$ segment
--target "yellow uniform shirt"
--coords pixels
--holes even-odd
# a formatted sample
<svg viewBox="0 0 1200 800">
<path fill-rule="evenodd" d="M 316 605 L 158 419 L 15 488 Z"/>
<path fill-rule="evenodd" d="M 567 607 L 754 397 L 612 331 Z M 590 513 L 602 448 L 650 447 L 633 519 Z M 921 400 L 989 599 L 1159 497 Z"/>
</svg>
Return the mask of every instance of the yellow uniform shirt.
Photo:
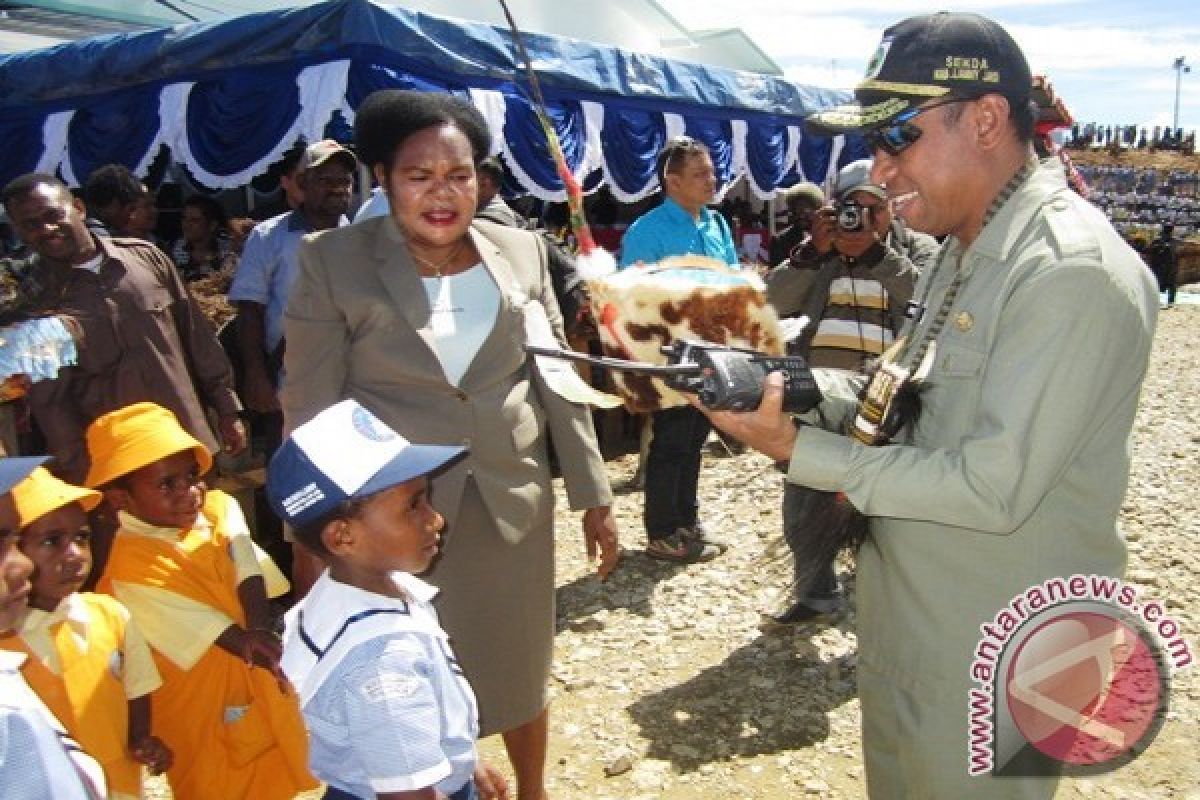
<svg viewBox="0 0 1200 800">
<path fill-rule="evenodd" d="M 142 768 L 128 753 L 128 700 L 152 693 L 162 682 L 149 649 L 124 606 L 109 596 L 78 592 L 65 599 L 53 612 L 29 609 L 16 635 L 0 638 L 0 647 L 31 655 L 20 668 L 27 682 L 82 747 L 100 763 L 109 786 L 110 798 L 122 800 L 141 796 Z"/>
</svg>

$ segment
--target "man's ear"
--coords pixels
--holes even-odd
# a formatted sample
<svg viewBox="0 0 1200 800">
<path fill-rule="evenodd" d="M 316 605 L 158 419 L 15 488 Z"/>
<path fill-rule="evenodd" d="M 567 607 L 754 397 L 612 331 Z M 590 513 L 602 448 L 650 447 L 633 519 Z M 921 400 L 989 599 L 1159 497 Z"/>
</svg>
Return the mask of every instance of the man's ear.
<svg viewBox="0 0 1200 800">
<path fill-rule="evenodd" d="M 328 552 L 334 555 L 343 555 L 353 549 L 356 542 L 356 531 L 347 519 L 335 519 L 326 524 L 321 533 L 321 541 Z"/>
<path fill-rule="evenodd" d="M 983 148 L 990 149 L 995 147 L 1009 131 L 1008 121 L 1010 109 L 1009 102 L 1003 95 L 995 94 L 988 94 L 978 99 L 974 104 L 974 117 L 973 122 L 977 140 Z"/>
<path fill-rule="evenodd" d="M 665 172 L 663 178 L 663 191 L 666 193 L 670 193 L 676 190 L 679 179 L 678 173 L 669 172 Z"/>
</svg>

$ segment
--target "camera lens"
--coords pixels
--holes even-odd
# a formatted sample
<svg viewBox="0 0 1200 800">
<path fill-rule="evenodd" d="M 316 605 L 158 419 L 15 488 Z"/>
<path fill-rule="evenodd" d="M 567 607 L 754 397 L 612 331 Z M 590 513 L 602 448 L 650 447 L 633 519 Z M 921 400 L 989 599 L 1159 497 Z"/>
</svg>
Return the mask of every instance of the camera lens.
<svg viewBox="0 0 1200 800">
<path fill-rule="evenodd" d="M 866 209 L 856 203 L 845 203 L 838 207 L 836 218 L 837 227 L 846 232 L 856 232 L 864 229 L 866 222 Z"/>
</svg>

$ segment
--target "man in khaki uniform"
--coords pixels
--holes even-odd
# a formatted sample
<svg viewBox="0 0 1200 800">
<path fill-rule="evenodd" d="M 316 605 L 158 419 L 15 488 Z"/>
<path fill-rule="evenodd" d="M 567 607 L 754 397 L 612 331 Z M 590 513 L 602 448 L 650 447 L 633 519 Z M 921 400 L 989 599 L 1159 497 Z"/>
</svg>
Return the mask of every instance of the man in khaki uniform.
<svg viewBox="0 0 1200 800">
<path fill-rule="evenodd" d="M 913 367 L 933 345 L 933 360 L 916 426 L 890 446 L 870 447 L 837 432 L 801 426 L 779 412 L 781 382 L 773 375 L 761 408 L 752 414 L 713 413 L 714 422 L 777 460 L 790 460 L 789 480 L 824 491 L 839 491 L 870 520 L 870 537 L 858 554 L 859 683 L 868 787 L 872 798 L 1039 798 L 1052 796 L 1057 782 L 1053 763 L 1042 777 L 969 776 L 968 696 L 972 658 L 984 624 L 1034 583 L 1076 573 L 1121 576 L 1127 555 L 1116 521 L 1128 481 L 1131 431 L 1151 345 L 1158 300 L 1148 271 L 1098 211 L 1068 189 L 1060 164 L 1036 162 L 1032 146 L 1031 73 L 1015 41 L 997 24 L 974 14 L 942 13 L 905 20 L 889 29 L 856 93 L 857 105 L 826 111 L 810 121 L 826 131 L 862 130 L 875 151 L 874 182 L 885 186 L 898 215 L 915 228 L 946 239 L 938 261 L 917 283 L 917 319 L 905 327 L 909 344 L 894 360 Z M 827 384 L 824 417 L 855 413 L 853 387 Z"/>
</svg>

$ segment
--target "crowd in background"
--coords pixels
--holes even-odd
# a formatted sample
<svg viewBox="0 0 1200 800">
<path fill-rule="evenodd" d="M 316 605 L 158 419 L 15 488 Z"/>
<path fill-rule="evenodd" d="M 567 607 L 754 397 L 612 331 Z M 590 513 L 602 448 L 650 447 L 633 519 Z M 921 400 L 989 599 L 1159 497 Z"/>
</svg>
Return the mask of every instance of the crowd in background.
<svg viewBox="0 0 1200 800">
<path fill-rule="evenodd" d="M 1195 153 L 1195 132 L 1166 126 L 1155 126 L 1151 129 L 1134 125 L 1103 125 L 1096 123 L 1074 124 L 1063 146 L 1070 149 L 1108 148 L 1145 150 L 1150 149 L 1178 151 L 1187 154 Z"/>
<path fill-rule="evenodd" d="M 1186 237 L 1200 231 L 1200 172 L 1099 165 L 1076 167 L 1090 188 L 1089 199 L 1105 211 L 1117 229 L 1128 235 L 1147 228 L 1153 235 L 1159 225 L 1170 223 L 1174 225 L 1177 236 Z"/>
</svg>

